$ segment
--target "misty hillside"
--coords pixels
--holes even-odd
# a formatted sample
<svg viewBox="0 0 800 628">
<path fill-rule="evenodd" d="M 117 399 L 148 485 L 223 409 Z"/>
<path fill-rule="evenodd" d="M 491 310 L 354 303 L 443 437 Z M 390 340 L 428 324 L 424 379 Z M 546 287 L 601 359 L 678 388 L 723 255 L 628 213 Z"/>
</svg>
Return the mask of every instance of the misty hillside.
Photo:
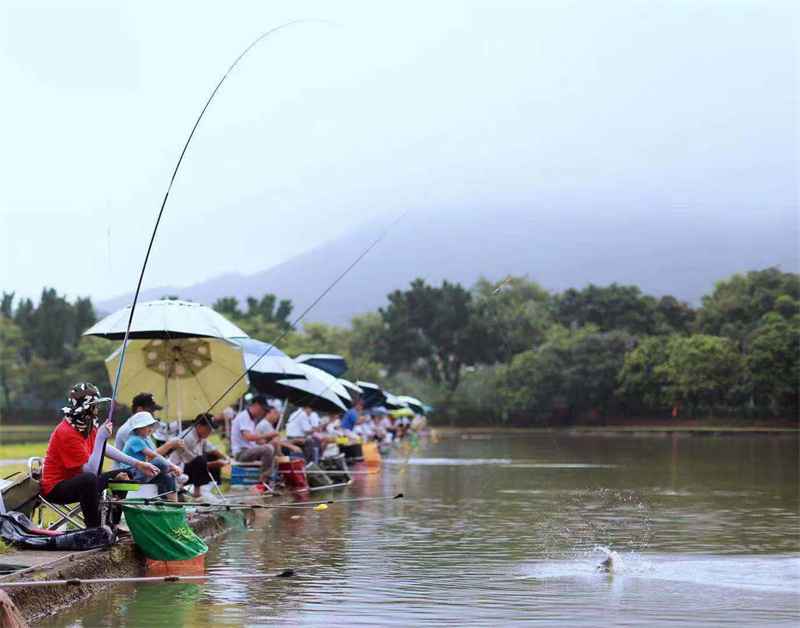
<svg viewBox="0 0 800 628">
<path fill-rule="evenodd" d="M 669 293 L 695 304 L 716 282 L 734 273 L 776 265 L 787 271 L 798 271 L 798 233 L 796 207 L 763 210 L 733 206 L 705 208 L 702 212 L 673 204 L 640 201 L 645 209 L 620 213 L 615 205 L 584 203 L 567 203 L 561 198 L 530 203 L 528 207 L 487 210 L 410 213 L 388 231 L 386 237 L 315 307 L 305 320 L 344 324 L 354 315 L 383 306 L 387 292 L 405 286 L 417 276 L 435 284 L 446 278 L 470 285 L 482 275 L 495 281 L 509 274 L 526 274 L 551 290 L 615 282 L 639 285 L 645 292 L 657 295 Z M 208 304 L 223 296 L 246 297 L 271 292 L 294 301 L 297 316 L 382 232 L 382 225 L 370 225 L 271 268 L 221 276 L 183 288 L 167 287 L 143 291 L 143 301 L 169 294 Z M 129 295 L 98 303 L 98 309 L 105 313 L 129 303 Z"/>
</svg>

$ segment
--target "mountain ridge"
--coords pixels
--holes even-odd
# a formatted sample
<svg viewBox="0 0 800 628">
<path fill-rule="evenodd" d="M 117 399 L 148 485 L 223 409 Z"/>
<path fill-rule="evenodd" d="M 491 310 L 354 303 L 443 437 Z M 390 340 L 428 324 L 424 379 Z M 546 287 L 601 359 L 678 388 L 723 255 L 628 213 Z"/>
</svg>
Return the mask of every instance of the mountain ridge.
<svg viewBox="0 0 800 628">
<path fill-rule="evenodd" d="M 597 203 L 571 204 L 563 210 L 551 200 L 555 207 L 529 206 L 467 211 L 453 209 L 436 212 L 415 212 L 389 229 L 387 235 L 310 312 L 305 320 L 345 324 L 355 315 L 381 307 L 390 291 L 404 287 L 417 276 L 435 284 L 445 279 L 471 285 L 481 277 L 496 281 L 510 274 L 529 276 L 547 289 L 558 291 L 591 283 L 603 285 L 613 283 L 638 285 L 643 292 L 659 296 L 667 293 L 694 304 L 713 289 L 714 283 L 735 273 L 771 266 L 794 272 L 799 271 L 797 215 L 791 207 L 757 211 L 745 206 L 699 212 L 668 204 L 620 215 L 614 205 Z M 267 269 L 251 273 L 228 273 L 184 287 L 168 286 L 142 290 L 141 301 L 172 295 L 208 304 L 225 295 L 241 299 L 270 292 L 293 301 L 296 315 L 303 311 L 381 234 L 381 221 L 372 222 Z M 98 302 L 98 311 L 109 312 L 129 304 L 130 294 Z"/>
</svg>

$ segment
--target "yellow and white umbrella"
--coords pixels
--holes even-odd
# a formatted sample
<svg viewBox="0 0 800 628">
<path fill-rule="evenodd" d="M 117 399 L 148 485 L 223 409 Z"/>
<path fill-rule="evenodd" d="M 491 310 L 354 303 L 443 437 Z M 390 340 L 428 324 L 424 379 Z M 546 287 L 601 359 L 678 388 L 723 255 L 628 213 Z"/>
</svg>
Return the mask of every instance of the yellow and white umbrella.
<svg viewBox="0 0 800 628">
<path fill-rule="evenodd" d="M 247 392 L 250 383 L 245 376 L 220 399 L 221 394 L 245 371 L 242 348 L 227 340 L 216 338 L 189 338 L 167 339 L 130 340 L 116 397 L 120 401 L 124 401 L 143 391 L 152 392 L 164 407 L 163 415 L 171 420 L 194 419 L 196 415 L 208 411 L 215 413 L 234 403 Z M 109 377 L 113 382 L 118 367 L 122 346 L 106 359 L 105 364 Z"/>
</svg>

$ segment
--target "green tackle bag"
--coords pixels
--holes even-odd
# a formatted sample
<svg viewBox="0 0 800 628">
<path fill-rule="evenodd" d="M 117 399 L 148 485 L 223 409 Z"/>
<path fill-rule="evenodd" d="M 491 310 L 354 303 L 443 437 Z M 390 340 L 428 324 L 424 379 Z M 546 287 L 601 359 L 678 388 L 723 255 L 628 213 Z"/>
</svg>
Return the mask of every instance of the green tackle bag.
<svg viewBox="0 0 800 628">
<path fill-rule="evenodd" d="M 208 552 L 208 547 L 187 524 L 185 513 L 182 508 L 147 506 L 127 506 L 123 508 L 126 521 L 136 544 L 147 558 L 164 561 L 175 560 L 188 560 Z"/>
</svg>

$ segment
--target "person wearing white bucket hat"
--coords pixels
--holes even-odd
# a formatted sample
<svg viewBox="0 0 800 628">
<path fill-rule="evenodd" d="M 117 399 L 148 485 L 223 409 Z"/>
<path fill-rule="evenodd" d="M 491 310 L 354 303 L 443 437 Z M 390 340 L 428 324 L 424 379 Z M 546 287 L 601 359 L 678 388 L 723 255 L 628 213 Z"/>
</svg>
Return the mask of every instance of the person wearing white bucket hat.
<svg viewBox="0 0 800 628">
<path fill-rule="evenodd" d="M 181 469 L 158 453 L 157 448 L 150 437 L 157 422 L 155 418 L 148 412 L 139 412 L 129 419 L 131 433 L 125 445 L 124 453 L 140 461 L 149 462 L 159 469 L 159 473 L 151 479 L 137 469 L 131 469 L 132 479 L 137 482 L 148 483 L 155 483 L 159 494 L 162 495 L 167 494 L 166 499 L 177 502 L 176 482 L 175 478 L 181 474 Z"/>
</svg>

